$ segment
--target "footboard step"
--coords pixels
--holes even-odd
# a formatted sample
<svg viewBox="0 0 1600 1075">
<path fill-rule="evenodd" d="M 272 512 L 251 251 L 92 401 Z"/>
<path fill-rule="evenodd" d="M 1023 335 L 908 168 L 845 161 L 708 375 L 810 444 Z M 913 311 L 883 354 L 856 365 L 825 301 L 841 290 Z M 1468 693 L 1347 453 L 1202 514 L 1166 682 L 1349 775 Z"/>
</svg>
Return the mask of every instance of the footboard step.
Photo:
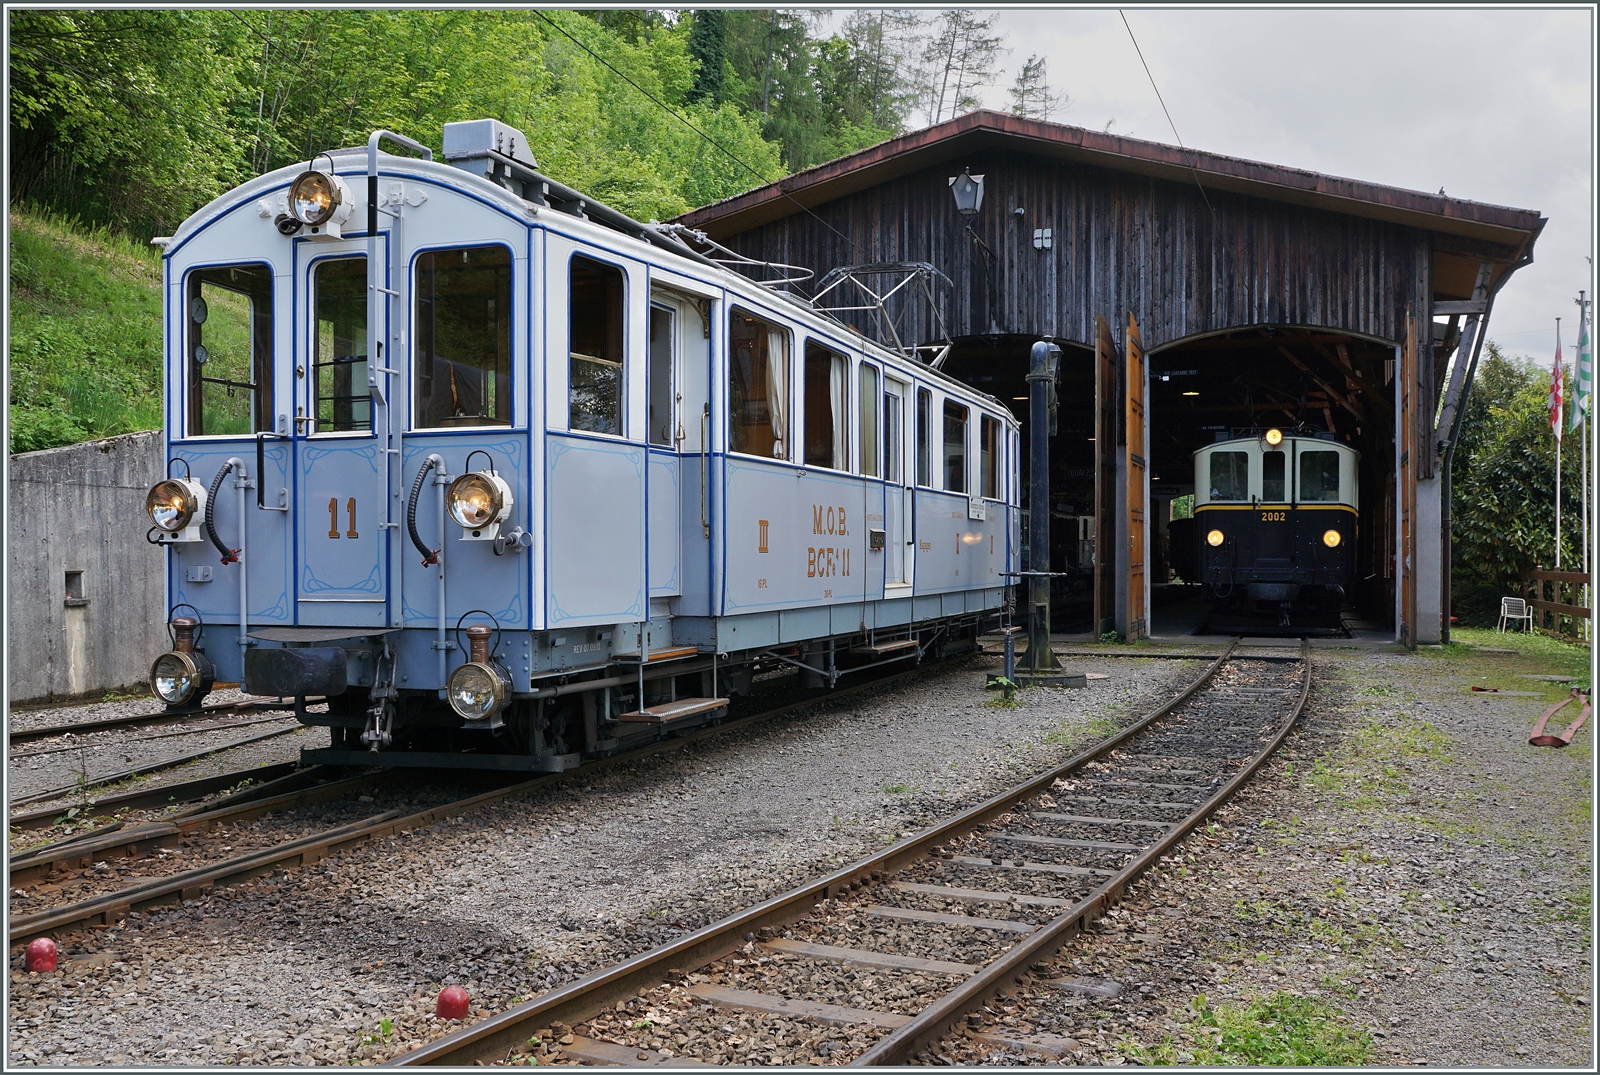
<svg viewBox="0 0 1600 1075">
<path fill-rule="evenodd" d="M 663 725 L 691 716 L 727 707 L 730 701 L 725 698 L 685 698 L 635 711 L 621 713 L 617 719 L 622 722 Z"/>
</svg>

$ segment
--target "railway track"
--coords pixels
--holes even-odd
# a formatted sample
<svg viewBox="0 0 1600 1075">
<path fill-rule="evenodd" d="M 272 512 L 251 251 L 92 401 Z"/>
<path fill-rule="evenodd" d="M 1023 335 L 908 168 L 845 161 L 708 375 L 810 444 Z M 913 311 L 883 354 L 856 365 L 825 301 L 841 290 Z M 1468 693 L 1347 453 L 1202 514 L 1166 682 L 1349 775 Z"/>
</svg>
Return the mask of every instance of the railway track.
<svg viewBox="0 0 1600 1075">
<path fill-rule="evenodd" d="M 8 742 L 12 748 L 28 743 L 69 735 L 80 736 L 137 727 L 156 726 L 194 722 L 232 713 L 256 713 L 270 711 L 293 711 L 293 701 L 265 699 L 248 699 L 236 702 L 204 705 L 192 712 L 174 713 L 166 710 L 8 731 Z"/>
<path fill-rule="evenodd" d="M 287 773 L 239 794 L 191 807 L 147 824 L 131 826 L 114 824 L 13 855 L 8 864 L 8 887 L 14 898 L 20 884 L 46 885 L 54 895 L 97 873 L 102 875 L 89 887 L 103 889 L 86 898 L 11 916 L 8 941 L 13 948 L 40 936 L 111 924 L 133 912 L 186 899 L 275 870 L 310 864 L 358 844 L 436 823 L 483 806 L 733 730 L 749 727 L 800 707 L 841 699 L 925 673 L 927 665 L 724 720 L 559 774 L 547 774 L 414 810 L 392 809 L 190 869 L 115 884 L 103 875 L 219 829 L 259 819 L 264 815 L 339 800 L 397 779 L 414 786 L 419 770 L 378 770 L 343 779 L 332 779 L 332 766 Z M 108 798 L 95 807 L 107 817 L 126 807 L 159 805 L 187 794 L 196 797 L 233 785 L 216 781 L 263 775 L 266 770 L 247 770 L 240 773 Z M 21 819 L 38 826 L 61 816 L 59 807 Z M 483 772 L 478 779 L 494 779 L 495 773 Z M 462 771 L 449 771 L 459 781 Z"/>
<path fill-rule="evenodd" d="M 928 1059 L 947 1037 L 960 1036 L 963 1044 L 1063 1057 L 1077 1043 L 1052 1034 L 988 1024 L 983 1005 L 1023 981 L 1052 981 L 1065 991 L 1090 994 L 1117 986 L 1058 974 L 1049 960 L 1069 941 L 1113 906 L 1126 889 L 1249 779 L 1286 737 L 1303 708 L 1310 685 L 1309 647 L 1303 643 L 1298 655 L 1238 656 L 1235 639 L 1187 689 L 1142 719 L 1073 759 L 906 841 L 702 929 L 435 1040 L 389 1062 L 401 1066 L 552 1062 L 637 1066 L 696 1064 L 813 1064 L 897 1065 Z"/>
</svg>

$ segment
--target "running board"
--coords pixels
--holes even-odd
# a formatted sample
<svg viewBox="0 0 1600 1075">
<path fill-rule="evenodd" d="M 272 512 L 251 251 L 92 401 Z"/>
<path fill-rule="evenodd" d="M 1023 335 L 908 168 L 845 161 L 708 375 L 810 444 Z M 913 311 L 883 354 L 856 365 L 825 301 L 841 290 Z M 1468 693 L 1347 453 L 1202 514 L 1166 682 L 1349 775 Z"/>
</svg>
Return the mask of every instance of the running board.
<svg viewBox="0 0 1600 1075">
<path fill-rule="evenodd" d="M 666 725 L 688 717 L 728 707 L 729 700 L 725 698 L 685 698 L 634 711 L 622 713 L 616 718 L 619 722 Z"/>
<path fill-rule="evenodd" d="M 684 659 L 699 655 L 699 649 L 694 646 L 687 646 L 647 652 L 642 663 L 651 664 L 660 662 Z M 639 652 L 614 654 L 614 660 L 629 663 L 641 663 Z"/>
<path fill-rule="evenodd" d="M 852 647 L 848 652 L 859 655 L 877 657 L 883 657 L 916 649 L 919 645 L 916 639 L 905 639 L 875 644 L 869 644 Z"/>
</svg>

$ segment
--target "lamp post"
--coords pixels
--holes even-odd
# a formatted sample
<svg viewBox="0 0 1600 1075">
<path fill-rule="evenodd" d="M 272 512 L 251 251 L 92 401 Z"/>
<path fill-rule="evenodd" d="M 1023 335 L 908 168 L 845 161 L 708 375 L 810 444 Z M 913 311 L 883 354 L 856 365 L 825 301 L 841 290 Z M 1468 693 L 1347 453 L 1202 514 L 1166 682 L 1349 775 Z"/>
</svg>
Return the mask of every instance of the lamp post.
<svg viewBox="0 0 1600 1075">
<path fill-rule="evenodd" d="M 948 181 L 958 212 L 965 218 L 975 217 L 982 205 L 984 193 L 984 175 L 972 175 L 969 168 L 965 168 L 960 176 L 951 177 Z M 998 334 L 1000 330 L 995 317 L 997 304 L 994 285 L 994 253 L 969 223 L 964 229 L 983 256 L 984 288 L 988 320 L 988 333 Z"/>
<path fill-rule="evenodd" d="M 1029 390 L 1029 577 L 1029 643 L 1027 655 L 1028 671 L 1035 674 L 1052 672 L 1060 668 L 1050 642 L 1050 571 L 1049 438 L 1052 431 L 1051 413 L 1055 407 L 1055 383 L 1062 351 L 1058 344 L 1041 339 L 1032 345 L 1027 379 Z"/>
</svg>

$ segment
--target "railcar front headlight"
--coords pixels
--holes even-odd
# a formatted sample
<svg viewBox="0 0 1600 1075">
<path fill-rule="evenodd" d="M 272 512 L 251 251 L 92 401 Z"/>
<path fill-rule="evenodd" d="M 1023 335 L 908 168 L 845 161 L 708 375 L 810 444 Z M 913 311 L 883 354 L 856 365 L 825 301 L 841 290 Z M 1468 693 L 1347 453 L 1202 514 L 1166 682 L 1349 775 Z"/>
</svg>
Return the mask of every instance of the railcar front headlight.
<svg viewBox="0 0 1600 1075">
<path fill-rule="evenodd" d="M 508 692 L 508 685 L 499 669 L 490 663 L 472 662 L 461 665 L 451 673 L 447 685 L 447 698 L 452 710 L 467 721 L 482 721 L 493 715 L 503 706 Z"/>
<path fill-rule="evenodd" d="M 1330 548 L 1334 548 L 1340 545 L 1342 541 L 1342 536 L 1339 531 L 1332 529 L 1328 529 L 1322 536 L 1323 543 Z"/>
<path fill-rule="evenodd" d="M 197 526 L 195 520 L 203 512 L 206 498 L 205 490 L 194 482 L 181 478 L 168 478 L 156 483 L 147 494 L 146 511 L 160 539 L 175 541 L 198 540 Z"/>
<path fill-rule="evenodd" d="M 290 217 L 308 230 L 308 237 L 319 241 L 342 239 L 342 224 L 348 220 L 354 207 L 348 186 L 338 175 L 311 169 L 301 174 L 292 184 L 286 199 Z M 285 227 L 288 221 L 278 222 L 279 231 L 286 235 L 295 232 L 293 226 Z"/>
<path fill-rule="evenodd" d="M 183 481 L 168 479 L 157 483 L 147 494 L 146 509 L 154 525 L 164 532 L 173 533 L 183 530 L 194 516 L 197 506 L 196 499 Z"/>
<path fill-rule="evenodd" d="M 209 692 L 211 675 L 209 663 L 202 665 L 204 658 L 199 655 L 178 651 L 171 651 L 158 656 L 151 666 L 150 683 L 153 692 L 169 706 L 184 706 Z"/>
<path fill-rule="evenodd" d="M 340 193 L 331 176 L 311 169 L 297 178 L 291 188 L 288 201 L 292 215 L 304 225 L 312 226 L 322 224 L 331 217 L 340 204 Z"/>
<path fill-rule="evenodd" d="M 1223 532 L 1217 529 L 1210 530 L 1206 537 L 1207 543 L 1213 547 L 1218 547 L 1222 545 L 1225 539 Z"/>
<path fill-rule="evenodd" d="M 1274 428 L 1268 430 L 1265 437 L 1269 445 L 1276 446 L 1282 442 L 1283 436 L 1281 430 Z"/>
<path fill-rule="evenodd" d="M 467 532 L 462 540 L 491 540 L 498 535 L 499 525 L 509 517 L 514 501 L 510 486 L 501 478 L 489 470 L 466 473 L 454 480 L 446 493 L 447 508 L 452 519 Z"/>
</svg>

